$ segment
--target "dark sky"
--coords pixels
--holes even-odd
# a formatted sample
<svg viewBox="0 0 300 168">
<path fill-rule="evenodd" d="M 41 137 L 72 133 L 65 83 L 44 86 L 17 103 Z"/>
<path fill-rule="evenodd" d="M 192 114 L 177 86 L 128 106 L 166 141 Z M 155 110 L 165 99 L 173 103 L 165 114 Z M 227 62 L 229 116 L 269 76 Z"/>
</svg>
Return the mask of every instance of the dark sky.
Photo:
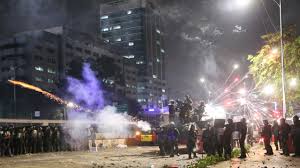
<svg viewBox="0 0 300 168">
<path fill-rule="evenodd" d="M 235 0 L 159 0 L 160 8 L 166 29 L 166 49 L 168 53 L 167 62 L 167 77 L 170 90 L 171 96 L 179 96 L 188 93 L 197 98 L 203 97 L 204 92 L 203 87 L 199 82 L 200 77 L 204 76 L 207 80 L 207 86 L 211 89 L 217 86 L 223 82 L 228 75 L 234 63 L 239 63 L 241 66 L 240 75 L 246 72 L 248 64 L 246 58 L 248 54 L 255 54 L 262 43 L 260 36 L 266 33 L 273 32 L 279 29 L 279 14 L 278 7 L 270 0 L 251 0 L 250 4 L 242 8 L 235 5 Z M 97 2 L 100 0 L 1 0 L 0 5 L 0 36 L 6 36 L 21 31 L 44 28 L 66 24 L 70 25 L 75 29 L 87 31 L 93 34 L 97 32 L 98 19 Z M 300 24 L 300 0 L 283 0 L 283 13 L 284 25 L 292 24 L 296 24 L 299 30 Z"/>
</svg>

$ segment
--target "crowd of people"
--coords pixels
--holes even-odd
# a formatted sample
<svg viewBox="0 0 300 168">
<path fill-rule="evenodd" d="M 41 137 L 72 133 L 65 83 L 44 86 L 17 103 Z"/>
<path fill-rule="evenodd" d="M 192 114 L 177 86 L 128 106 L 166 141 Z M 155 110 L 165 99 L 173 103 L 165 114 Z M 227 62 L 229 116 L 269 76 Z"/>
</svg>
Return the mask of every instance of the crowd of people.
<svg viewBox="0 0 300 168">
<path fill-rule="evenodd" d="M 296 114 L 293 118 L 293 125 L 289 125 L 285 120 L 284 118 L 280 119 L 280 124 L 278 124 L 276 120 L 274 121 L 272 127 L 267 120 L 264 120 L 264 125 L 262 131 L 262 136 L 264 140 L 264 143 L 266 151 L 265 155 L 273 155 L 273 150 L 271 145 L 272 135 L 274 138 L 274 143 L 276 150 L 282 149 L 282 155 L 289 156 L 291 152 L 289 146 L 289 138 L 291 137 L 295 155 L 292 156 L 299 157 L 300 155 L 300 122 L 299 118 Z"/>
<path fill-rule="evenodd" d="M 69 133 L 58 126 L 48 126 L 44 127 L 40 126 L 33 126 L 15 127 L 11 125 L 11 126 L 0 127 L 0 156 L 10 156 L 34 153 L 51 152 L 71 150 L 78 150 L 71 142 L 71 137 Z M 69 141 L 65 141 L 67 138 Z"/>
</svg>

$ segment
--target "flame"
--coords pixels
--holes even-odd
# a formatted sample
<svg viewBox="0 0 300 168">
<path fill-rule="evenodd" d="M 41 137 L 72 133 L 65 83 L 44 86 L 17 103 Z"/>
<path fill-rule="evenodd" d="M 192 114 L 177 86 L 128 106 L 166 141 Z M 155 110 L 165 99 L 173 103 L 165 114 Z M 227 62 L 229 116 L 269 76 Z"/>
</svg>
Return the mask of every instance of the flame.
<svg viewBox="0 0 300 168">
<path fill-rule="evenodd" d="M 69 103 L 65 101 L 57 96 L 54 95 L 46 91 L 45 91 L 38 87 L 28 84 L 24 82 L 13 80 L 8 80 L 8 82 L 14 85 L 17 85 L 27 89 L 33 90 L 40 93 L 53 100 L 61 104 L 63 104 L 67 105 Z"/>
</svg>

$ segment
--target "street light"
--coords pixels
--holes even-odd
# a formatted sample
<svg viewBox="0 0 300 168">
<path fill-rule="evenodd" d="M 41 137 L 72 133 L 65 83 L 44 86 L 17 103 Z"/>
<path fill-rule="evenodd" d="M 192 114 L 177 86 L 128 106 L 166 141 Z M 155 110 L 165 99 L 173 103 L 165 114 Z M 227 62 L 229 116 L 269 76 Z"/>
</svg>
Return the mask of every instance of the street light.
<svg viewBox="0 0 300 168">
<path fill-rule="evenodd" d="M 235 0 L 235 5 L 237 5 L 239 7 L 243 7 L 247 6 L 250 2 L 252 0 Z"/>
<path fill-rule="evenodd" d="M 293 88 L 297 85 L 297 79 L 296 78 L 292 78 L 289 83 L 290 87 L 294 87 Z"/>
<path fill-rule="evenodd" d="M 203 83 L 205 82 L 205 78 L 200 78 L 200 82 Z"/>
<path fill-rule="evenodd" d="M 234 64 L 233 67 L 234 70 L 239 68 L 239 65 L 238 64 Z"/>
</svg>

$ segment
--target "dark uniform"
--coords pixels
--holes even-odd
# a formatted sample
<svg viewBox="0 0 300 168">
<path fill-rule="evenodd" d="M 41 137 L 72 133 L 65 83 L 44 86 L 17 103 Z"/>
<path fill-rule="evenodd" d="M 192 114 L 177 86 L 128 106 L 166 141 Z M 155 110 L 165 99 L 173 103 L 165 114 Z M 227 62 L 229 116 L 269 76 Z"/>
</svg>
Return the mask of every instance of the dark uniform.
<svg viewBox="0 0 300 168">
<path fill-rule="evenodd" d="M 191 155 L 192 155 L 193 152 L 194 158 L 198 157 L 196 155 L 196 151 L 194 150 L 196 146 L 197 135 L 195 131 L 195 126 L 193 125 L 191 125 L 191 127 L 188 133 L 188 137 L 187 146 L 188 155 L 189 159 L 192 159 Z"/>
<path fill-rule="evenodd" d="M 267 120 L 264 120 L 264 126 L 262 130 L 262 136 L 264 140 L 264 146 L 265 144 L 266 153 L 264 154 L 269 155 L 273 155 L 273 151 L 271 146 L 270 144 L 272 136 L 272 129 Z"/>
<path fill-rule="evenodd" d="M 168 130 L 167 136 L 169 145 L 170 145 L 170 156 L 173 157 L 174 157 L 174 151 L 177 155 L 179 154 L 178 149 L 178 144 L 179 132 L 177 128 L 175 128 L 175 124 L 171 124 L 171 126 Z"/>
<path fill-rule="evenodd" d="M 37 151 L 40 152 L 44 152 L 44 142 L 43 144 L 44 138 L 44 133 L 42 127 L 39 127 L 37 130 Z"/>
<path fill-rule="evenodd" d="M 175 119 L 175 110 L 176 112 L 175 106 L 175 102 L 174 101 L 170 101 L 170 104 L 168 105 L 169 109 L 169 122 L 176 120 Z"/>
<path fill-rule="evenodd" d="M 294 116 L 293 119 L 294 124 L 292 129 L 291 133 L 293 140 L 293 144 L 295 151 L 295 155 L 292 156 L 296 156 L 299 157 L 300 155 L 300 123 L 299 118 L 298 116 Z"/>
<path fill-rule="evenodd" d="M 231 158 L 232 147 L 231 144 L 232 139 L 232 135 L 234 128 L 233 121 L 232 119 L 228 119 L 228 123 L 225 127 L 224 135 L 223 137 L 224 151 L 225 159 L 227 159 Z"/>
<path fill-rule="evenodd" d="M 244 118 L 242 118 L 241 123 L 239 129 L 240 135 L 239 144 L 240 142 L 241 156 L 238 158 L 246 158 L 246 153 L 245 144 L 245 140 L 247 132 L 247 128 L 246 119 Z"/>
<path fill-rule="evenodd" d="M 276 150 L 279 150 L 279 144 L 278 146 L 279 140 L 279 126 L 277 121 L 275 120 L 273 123 L 272 129 L 272 133 L 274 137 L 274 144 L 276 148 Z"/>
<path fill-rule="evenodd" d="M 280 153 L 286 156 L 289 156 L 288 142 L 289 134 L 291 129 L 289 125 L 286 122 L 285 124 L 285 119 L 283 118 L 281 118 L 280 123 L 280 129 L 279 133 L 282 144 L 282 147 L 283 153 Z"/>
<path fill-rule="evenodd" d="M 165 130 L 166 128 L 161 127 L 157 132 L 158 143 L 160 151 L 160 155 L 162 156 L 166 155 L 165 146 L 167 139 L 167 134 Z"/>
</svg>

